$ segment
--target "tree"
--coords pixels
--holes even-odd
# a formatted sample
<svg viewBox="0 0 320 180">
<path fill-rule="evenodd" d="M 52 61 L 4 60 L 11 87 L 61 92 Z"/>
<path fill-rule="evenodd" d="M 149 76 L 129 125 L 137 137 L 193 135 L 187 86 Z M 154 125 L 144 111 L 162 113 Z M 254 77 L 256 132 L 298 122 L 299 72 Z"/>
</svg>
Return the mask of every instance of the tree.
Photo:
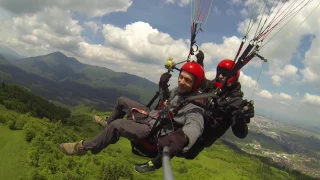
<svg viewBox="0 0 320 180">
<path fill-rule="evenodd" d="M 10 120 L 6 122 L 6 125 L 10 128 L 8 129 L 14 130 L 15 128 L 15 122 L 12 120 Z"/>
</svg>

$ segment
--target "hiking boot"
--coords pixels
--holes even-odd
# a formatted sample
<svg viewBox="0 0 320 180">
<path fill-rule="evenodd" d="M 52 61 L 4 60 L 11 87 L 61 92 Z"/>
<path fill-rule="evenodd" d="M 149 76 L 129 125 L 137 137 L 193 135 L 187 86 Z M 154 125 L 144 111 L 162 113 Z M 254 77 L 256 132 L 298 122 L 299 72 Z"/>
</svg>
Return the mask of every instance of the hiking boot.
<svg viewBox="0 0 320 180">
<path fill-rule="evenodd" d="M 69 155 L 74 155 L 81 156 L 86 154 L 87 153 L 84 149 L 83 143 L 82 145 L 83 140 L 79 141 L 81 142 L 65 143 L 59 144 L 60 149 L 64 154 Z"/>
<path fill-rule="evenodd" d="M 151 160 L 147 162 L 142 164 L 138 164 L 134 166 L 135 171 L 140 172 L 138 173 L 142 173 L 154 171 L 158 169 L 152 162 Z"/>
<path fill-rule="evenodd" d="M 107 124 L 106 119 L 104 119 L 99 116 L 95 116 L 97 115 L 93 116 L 93 118 L 92 118 L 94 122 L 103 127 L 103 128 L 107 127 Z"/>
</svg>

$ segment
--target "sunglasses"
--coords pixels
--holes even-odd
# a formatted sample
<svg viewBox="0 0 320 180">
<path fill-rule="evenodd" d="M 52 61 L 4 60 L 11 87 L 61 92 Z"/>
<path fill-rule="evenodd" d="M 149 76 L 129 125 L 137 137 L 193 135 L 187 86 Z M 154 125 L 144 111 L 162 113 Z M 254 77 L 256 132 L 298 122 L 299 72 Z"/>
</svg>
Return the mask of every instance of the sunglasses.
<svg viewBox="0 0 320 180">
<path fill-rule="evenodd" d="M 230 74 L 230 70 L 228 69 L 222 68 L 218 68 L 217 71 L 217 75 L 221 75 L 220 74 L 223 76 L 227 76 L 228 74 L 229 72 Z"/>
</svg>

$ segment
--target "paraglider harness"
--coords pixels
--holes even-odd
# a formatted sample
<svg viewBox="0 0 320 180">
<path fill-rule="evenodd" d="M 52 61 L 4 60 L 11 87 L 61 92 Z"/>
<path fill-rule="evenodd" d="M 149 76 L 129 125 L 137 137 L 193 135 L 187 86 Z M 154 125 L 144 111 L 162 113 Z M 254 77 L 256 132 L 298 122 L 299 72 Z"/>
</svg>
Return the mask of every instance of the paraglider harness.
<svg viewBox="0 0 320 180">
<path fill-rule="evenodd" d="M 166 127 L 170 127 L 172 128 L 168 130 L 171 132 L 179 128 L 183 125 L 176 123 L 173 119 L 182 108 L 188 104 L 191 103 L 205 109 L 209 109 L 202 103 L 195 100 L 200 99 L 207 98 L 209 95 L 211 98 L 212 94 L 211 93 L 193 96 L 187 98 L 177 106 L 175 108 L 171 108 L 169 102 L 176 96 L 177 92 L 178 91 L 175 91 L 172 97 L 168 100 L 163 103 L 164 106 L 159 110 L 158 115 L 154 124 L 151 129 L 150 133 L 147 138 L 133 141 L 131 141 L 132 153 L 141 156 L 153 158 L 154 157 L 158 154 L 157 143 L 158 138 L 162 136 L 161 131 L 161 130 Z M 154 117 L 149 116 L 147 112 L 144 112 L 140 110 L 138 112 L 148 116 L 149 117 L 155 119 Z"/>
<path fill-rule="evenodd" d="M 163 128 L 167 125 L 173 122 L 172 119 L 172 115 L 173 114 L 168 111 L 168 107 L 163 107 L 159 112 L 159 114 L 155 122 L 150 131 L 150 133 L 147 138 L 131 141 L 132 153 L 136 154 L 137 155 L 151 158 L 155 157 L 158 153 L 157 144 L 157 137 L 159 137 L 160 131 Z M 153 118 L 154 117 L 148 116 L 149 117 Z"/>
</svg>

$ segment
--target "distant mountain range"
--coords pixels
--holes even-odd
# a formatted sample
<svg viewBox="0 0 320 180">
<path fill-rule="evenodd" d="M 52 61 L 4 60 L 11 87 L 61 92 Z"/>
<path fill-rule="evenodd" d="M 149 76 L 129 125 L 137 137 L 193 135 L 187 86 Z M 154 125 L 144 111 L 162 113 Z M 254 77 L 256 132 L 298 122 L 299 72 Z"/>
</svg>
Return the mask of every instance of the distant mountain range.
<svg viewBox="0 0 320 180">
<path fill-rule="evenodd" d="M 1 45 L 0 46 L 0 54 L 6 59 L 10 61 L 13 60 L 25 58 L 25 57 L 22 56 L 12 49 L 8 47 Z"/>
<path fill-rule="evenodd" d="M 89 65 L 80 63 L 77 59 L 67 56 L 60 52 L 56 52 L 42 56 L 23 58 L 13 51 L 5 50 L 0 46 L 0 59 L 0 82 L 12 83 L 20 85 L 25 87 L 36 94 L 41 96 L 46 99 L 59 102 L 71 106 L 82 104 L 88 104 L 104 110 L 111 109 L 116 101 L 121 96 L 125 96 L 145 104 L 149 102 L 157 90 L 157 84 L 138 76 L 126 73 L 113 71 L 107 68 Z"/>
</svg>

